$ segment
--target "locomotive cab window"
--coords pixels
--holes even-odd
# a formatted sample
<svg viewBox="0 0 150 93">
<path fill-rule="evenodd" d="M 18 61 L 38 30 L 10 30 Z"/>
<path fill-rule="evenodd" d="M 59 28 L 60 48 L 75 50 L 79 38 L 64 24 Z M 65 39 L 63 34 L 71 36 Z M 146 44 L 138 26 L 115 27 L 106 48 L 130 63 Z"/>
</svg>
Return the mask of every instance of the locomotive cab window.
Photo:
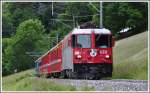
<svg viewBox="0 0 150 93">
<path fill-rule="evenodd" d="M 74 35 L 72 35 L 72 47 L 75 48 L 76 38 L 76 36 Z"/>
<path fill-rule="evenodd" d="M 72 47 L 73 47 L 76 48 L 74 47 L 79 48 L 90 48 L 91 46 L 91 36 L 89 35 L 73 35 L 72 38 Z"/>
<path fill-rule="evenodd" d="M 98 35 L 95 35 L 95 46 L 98 48 L 107 48 L 112 46 L 111 43 L 112 39 L 111 41 L 111 35 L 100 34 L 96 34 Z"/>
</svg>

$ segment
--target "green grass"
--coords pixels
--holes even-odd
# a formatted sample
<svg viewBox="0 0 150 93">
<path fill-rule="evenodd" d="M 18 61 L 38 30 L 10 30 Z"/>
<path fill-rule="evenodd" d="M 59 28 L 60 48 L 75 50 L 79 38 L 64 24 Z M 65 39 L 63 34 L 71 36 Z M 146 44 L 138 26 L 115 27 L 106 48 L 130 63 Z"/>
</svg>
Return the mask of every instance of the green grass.
<svg viewBox="0 0 150 93">
<path fill-rule="evenodd" d="M 148 78 L 148 37 L 148 32 L 145 32 L 119 41 L 118 40 L 114 48 L 114 62 L 113 79 L 142 79 L 147 80 Z M 57 84 L 44 78 L 37 78 L 32 74 L 34 74 L 34 70 L 29 70 L 7 76 L 2 78 L 2 86 L 3 91 L 73 91 L 77 90 L 75 87 L 71 86 L 65 86 Z M 94 88 L 85 86 L 81 88 L 81 91 L 90 91 L 94 90 Z"/>
<path fill-rule="evenodd" d="M 81 87 L 81 89 L 79 90 L 77 89 L 73 86 L 66 85 L 64 86 L 65 85 L 56 84 L 56 83 L 45 78 L 41 78 L 35 77 L 33 73 L 34 73 L 34 70 L 28 70 L 26 71 L 25 71 L 18 73 L 8 76 L 2 78 L 2 90 L 5 91 L 93 91 L 94 89 L 93 87 L 89 87 L 85 86 L 86 87 Z"/>
<path fill-rule="evenodd" d="M 125 39 L 121 40 L 117 42 L 115 47 L 114 50 L 114 64 L 113 79 L 142 79 L 147 80 L 148 78 L 148 32 L 144 32 L 139 34 L 138 34 Z"/>
<path fill-rule="evenodd" d="M 65 86 L 57 84 L 54 83 L 54 82 L 47 80 L 49 79 L 43 78 L 38 78 L 33 75 L 33 70 L 30 70 L 26 71 L 18 73 L 8 76 L 2 78 L 3 83 L 2 81 L 3 88 L 2 86 L 3 91 L 28 91 L 26 90 L 31 91 L 75 91 L 76 89 L 75 87 L 71 86 Z"/>
</svg>

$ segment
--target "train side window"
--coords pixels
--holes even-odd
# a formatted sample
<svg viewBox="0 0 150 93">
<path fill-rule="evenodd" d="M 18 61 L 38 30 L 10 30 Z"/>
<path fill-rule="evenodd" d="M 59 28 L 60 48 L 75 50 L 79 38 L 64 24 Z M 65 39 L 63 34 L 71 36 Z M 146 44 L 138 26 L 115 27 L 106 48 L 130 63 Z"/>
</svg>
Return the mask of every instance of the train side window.
<svg viewBox="0 0 150 93">
<path fill-rule="evenodd" d="M 40 66 L 43 64 L 40 62 L 37 64 Z"/>
<path fill-rule="evenodd" d="M 74 35 L 72 35 L 72 47 L 75 48 L 76 46 L 75 47 L 76 43 L 76 36 Z"/>
</svg>

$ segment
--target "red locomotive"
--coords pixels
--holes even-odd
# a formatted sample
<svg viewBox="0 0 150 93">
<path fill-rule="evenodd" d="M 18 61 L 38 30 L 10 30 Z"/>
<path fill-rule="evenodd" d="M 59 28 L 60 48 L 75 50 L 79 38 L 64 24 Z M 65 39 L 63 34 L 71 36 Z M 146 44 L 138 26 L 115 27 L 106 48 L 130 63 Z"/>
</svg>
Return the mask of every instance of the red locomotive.
<svg viewBox="0 0 150 93">
<path fill-rule="evenodd" d="M 104 29 L 83 29 L 75 28 L 62 40 L 54 47 L 38 59 L 36 61 L 36 71 L 38 75 L 44 74 L 50 76 L 56 77 L 56 78 L 60 77 L 69 78 L 79 78 L 94 79 L 98 79 L 104 77 L 110 77 L 112 76 L 113 62 L 113 53 L 112 49 L 114 45 L 114 39 L 111 33 L 108 29 L 102 28 Z"/>
</svg>

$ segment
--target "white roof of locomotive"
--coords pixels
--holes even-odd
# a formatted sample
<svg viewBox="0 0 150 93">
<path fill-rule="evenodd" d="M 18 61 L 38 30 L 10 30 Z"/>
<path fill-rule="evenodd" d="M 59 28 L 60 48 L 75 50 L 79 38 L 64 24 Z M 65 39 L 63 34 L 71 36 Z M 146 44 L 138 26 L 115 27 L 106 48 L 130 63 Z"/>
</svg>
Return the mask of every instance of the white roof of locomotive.
<svg viewBox="0 0 150 93">
<path fill-rule="evenodd" d="M 107 29 L 104 28 L 100 29 L 83 29 L 75 28 L 74 30 L 73 28 L 72 34 L 91 34 L 94 30 L 94 33 L 99 34 L 111 34 L 111 31 Z"/>
</svg>

